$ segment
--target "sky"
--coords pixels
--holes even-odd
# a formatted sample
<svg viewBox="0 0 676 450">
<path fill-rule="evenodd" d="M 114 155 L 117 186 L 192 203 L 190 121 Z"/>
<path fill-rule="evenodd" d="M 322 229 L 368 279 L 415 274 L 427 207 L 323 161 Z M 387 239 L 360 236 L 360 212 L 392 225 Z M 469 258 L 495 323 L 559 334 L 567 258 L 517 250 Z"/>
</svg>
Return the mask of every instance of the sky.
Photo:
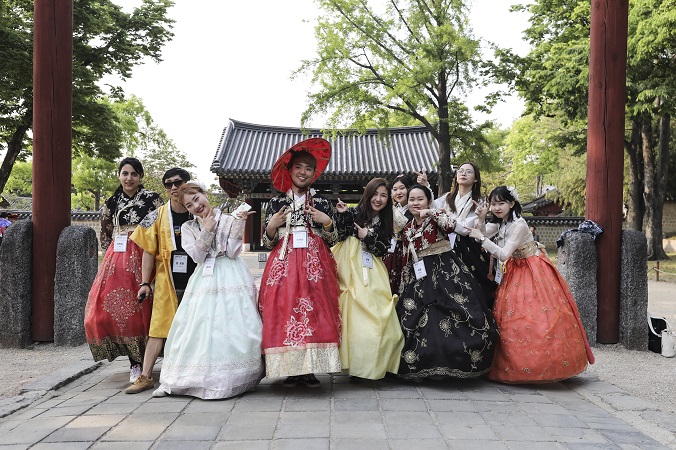
<svg viewBox="0 0 676 450">
<path fill-rule="evenodd" d="M 127 94 L 140 97 L 154 120 L 187 156 L 194 165 L 197 178 L 208 186 L 217 179 L 209 169 L 215 155 L 222 134 L 230 119 L 257 124 L 298 127 L 302 112 L 306 109 L 307 93 L 311 87 L 307 76 L 291 80 L 291 73 L 300 67 L 301 61 L 315 57 L 314 25 L 319 12 L 313 0 L 250 0 L 244 1 L 176 0 L 169 14 L 176 22 L 173 30 L 175 37 L 163 49 L 163 60 L 160 64 L 150 61 L 134 69 L 132 78 L 121 84 Z M 527 16 L 507 11 L 512 3 L 528 3 L 509 0 L 474 0 L 470 18 L 475 36 L 513 49 L 520 54 L 528 53 L 528 45 L 521 40 L 522 32 L 527 26 Z M 515 96 L 496 107 L 490 116 L 476 114 L 477 120 L 493 119 L 507 128 L 520 114 L 524 105 Z M 126 10 L 140 3 L 140 0 L 117 0 Z M 478 103 L 482 95 L 474 94 L 468 101 Z M 321 128 L 324 123 L 312 122 L 311 127 Z"/>
</svg>

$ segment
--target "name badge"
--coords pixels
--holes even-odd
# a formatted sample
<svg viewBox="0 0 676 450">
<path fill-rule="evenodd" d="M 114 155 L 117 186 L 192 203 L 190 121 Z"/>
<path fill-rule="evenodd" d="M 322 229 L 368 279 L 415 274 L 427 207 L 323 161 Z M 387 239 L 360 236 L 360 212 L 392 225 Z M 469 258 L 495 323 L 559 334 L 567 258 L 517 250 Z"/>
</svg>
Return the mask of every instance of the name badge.
<svg viewBox="0 0 676 450">
<path fill-rule="evenodd" d="M 373 255 L 367 251 L 363 251 L 362 254 L 362 263 L 363 267 L 366 267 L 370 269 L 373 269 Z"/>
<path fill-rule="evenodd" d="M 127 244 L 127 240 L 128 238 L 126 234 L 125 235 L 121 235 L 115 236 L 114 245 L 114 252 L 119 252 L 123 253 L 126 252 Z"/>
<path fill-rule="evenodd" d="M 457 233 L 453 232 L 448 235 L 450 243 L 451 248 L 454 248 L 457 236 Z"/>
<path fill-rule="evenodd" d="M 390 247 L 388 249 L 388 253 L 393 253 L 395 252 L 396 244 L 397 241 L 396 238 L 392 238 Z"/>
<path fill-rule="evenodd" d="M 188 255 L 180 255 L 176 254 L 174 255 L 172 271 L 175 273 L 187 273 Z"/>
<path fill-rule="evenodd" d="M 502 272 L 500 263 L 498 262 L 497 266 L 496 267 L 496 271 L 494 281 L 498 284 L 500 284 L 502 279 L 503 274 Z"/>
<path fill-rule="evenodd" d="M 419 260 L 418 262 L 413 264 L 415 275 L 416 275 L 416 279 L 421 279 L 425 277 L 427 275 L 423 260 Z"/>
<path fill-rule="evenodd" d="M 308 237 L 307 230 L 299 230 L 293 232 L 293 248 L 308 248 Z"/>
<path fill-rule="evenodd" d="M 213 257 L 209 257 L 205 259 L 203 271 L 203 276 L 212 276 L 213 274 L 214 269 L 215 265 L 215 258 Z"/>
</svg>

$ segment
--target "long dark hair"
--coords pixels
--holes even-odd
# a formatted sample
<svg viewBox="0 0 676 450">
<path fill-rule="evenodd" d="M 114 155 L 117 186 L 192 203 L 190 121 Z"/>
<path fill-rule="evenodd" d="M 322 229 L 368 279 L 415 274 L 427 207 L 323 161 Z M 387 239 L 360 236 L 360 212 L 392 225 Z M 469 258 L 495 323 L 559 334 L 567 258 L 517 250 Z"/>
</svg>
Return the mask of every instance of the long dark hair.
<svg viewBox="0 0 676 450">
<path fill-rule="evenodd" d="M 376 215 L 380 215 L 380 220 L 389 236 L 394 236 L 393 223 L 392 200 L 388 188 L 387 181 L 383 178 L 374 178 L 368 183 L 358 204 L 359 213 L 357 219 L 358 224 L 362 227 L 373 219 Z M 371 202 L 372 197 L 376 194 L 377 190 L 382 185 L 388 193 L 386 203 L 383 209 L 377 212 L 372 209 Z"/>
<path fill-rule="evenodd" d="M 472 187 L 471 195 L 471 199 L 478 202 L 481 196 L 481 177 L 479 168 L 475 164 L 468 161 L 461 164 L 459 168 L 465 165 L 470 165 L 473 169 L 475 176 L 475 181 Z M 446 201 L 451 211 L 455 213 L 456 212 L 455 201 L 459 188 L 457 180 L 457 169 L 453 179 L 453 188 L 447 196 Z"/>
<path fill-rule="evenodd" d="M 430 204 L 428 207 L 430 206 L 432 201 L 433 197 L 431 190 L 431 189 L 426 186 L 419 184 L 413 184 L 408 191 L 410 197 L 410 192 L 415 189 L 421 189 L 424 193 Z"/>
<path fill-rule="evenodd" d="M 489 202 L 494 201 L 492 200 L 499 201 L 514 202 L 514 206 L 510 210 L 507 218 L 507 222 L 511 221 L 513 220 L 513 216 L 517 217 L 521 217 L 522 208 L 520 202 L 515 198 L 507 187 L 508 186 L 499 186 L 492 190 L 489 196 Z M 496 223 L 500 223 L 502 219 L 498 219 L 494 214 L 490 222 Z"/>
</svg>

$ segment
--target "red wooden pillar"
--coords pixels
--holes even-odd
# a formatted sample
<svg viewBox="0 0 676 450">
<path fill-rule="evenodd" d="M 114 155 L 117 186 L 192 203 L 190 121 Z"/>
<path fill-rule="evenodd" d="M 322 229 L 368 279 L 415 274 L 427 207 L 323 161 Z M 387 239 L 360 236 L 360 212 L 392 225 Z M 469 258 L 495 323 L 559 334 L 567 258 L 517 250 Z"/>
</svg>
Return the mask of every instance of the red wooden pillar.
<svg viewBox="0 0 676 450">
<path fill-rule="evenodd" d="M 33 279 L 32 338 L 37 341 L 53 341 L 54 307 L 54 281 L 56 265 L 56 249 L 59 236 L 63 229 L 70 224 L 70 208 L 72 124 L 72 66 L 73 0 L 36 0 L 34 4 L 33 133 L 33 200 L 32 204 L 33 222 Z"/>
<path fill-rule="evenodd" d="M 597 342 L 607 344 L 619 342 L 620 280 L 620 255 L 622 220 L 623 166 L 624 132 L 625 124 L 628 0 L 592 0 L 591 9 L 590 60 L 587 162 L 586 218 L 594 221 L 603 227 L 604 233 L 597 238 L 598 268 L 597 278 L 598 286 L 598 323 Z"/>
</svg>

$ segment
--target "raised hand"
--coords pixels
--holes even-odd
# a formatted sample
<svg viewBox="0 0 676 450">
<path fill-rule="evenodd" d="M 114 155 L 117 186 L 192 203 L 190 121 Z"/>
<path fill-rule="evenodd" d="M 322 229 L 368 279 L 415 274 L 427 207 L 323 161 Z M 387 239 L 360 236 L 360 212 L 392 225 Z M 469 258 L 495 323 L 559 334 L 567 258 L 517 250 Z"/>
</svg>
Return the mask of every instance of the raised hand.
<svg viewBox="0 0 676 450">
<path fill-rule="evenodd" d="M 211 208 L 211 209 L 207 215 L 201 220 L 201 224 L 203 228 L 204 229 L 208 231 L 212 232 L 215 230 L 217 223 L 215 218 L 216 212 L 216 208 Z"/>
<path fill-rule="evenodd" d="M 239 220 L 243 219 L 247 219 L 250 215 L 252 215 L 256 213 L 256 211 L 250 211 L 246 212 L 244 211 L 240 211 L 236 213 L 235 212 L 234 217 Z"/>
<path fill-rule="evenodd" d="M 286 218 L 288 214 L 292 211 L 285 204 L 278 212 L 273 215 L 268 223 L 268 227 L 272 228 L 274 230 L 286 224 Z"/>
<path fill-rule="evenodd" d="M 368 233 L 368 228 L 364 227 L 365 228 L 360 227 L 357 223 L 354 223 L 354 226 L 357 231 L 357 236 L 358 234 L 359 239 L 363 240 L 367 235 Z"/>
<path fill-rule="evenodd" d="M 413 173 L 417 175 L 417 181 L 416 179 L 417 184 L 419 184 L 425 186 L 429 186 L 428 178 L 426 173 L 426 169 L 422 168 L 420 172 L 413 171 Z"/>
<path fill-rule="evenodd" d="M 311 217 L 314 222 L 323 225 L 328 225 L 333 221 L 328 215 L 314 207 L 309 206 L 305 208 L 305 213 Z"/>
<path fill-rule="evenodd" d="M 473 200 L 473 202 L 475 206 L 475 212 L 480 222 L 483 222 L 488 212 L 488 208 L 485 202 L 484 201 L 478 202 L 477 202 Z"/>
<path fill-rule="evenodd" d="M 340 213 L 342 213 L 346 212 L 348 208 L 347 204 L 338 199 L 338 201 L 336 205 L 336 211 Z"/>
</svg>

